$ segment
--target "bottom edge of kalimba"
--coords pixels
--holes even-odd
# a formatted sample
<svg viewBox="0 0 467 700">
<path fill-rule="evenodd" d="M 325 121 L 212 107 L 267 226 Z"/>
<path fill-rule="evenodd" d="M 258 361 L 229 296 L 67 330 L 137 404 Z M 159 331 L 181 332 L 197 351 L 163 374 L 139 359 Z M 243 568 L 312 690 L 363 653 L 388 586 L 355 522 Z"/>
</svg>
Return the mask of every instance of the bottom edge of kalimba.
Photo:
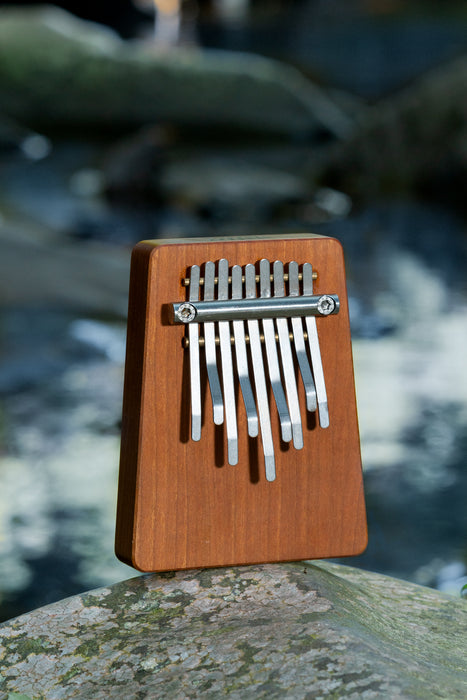
<svg viewBox="0 0 467 700">
<path fill-rule="evenodd" d="M 248 558 L 238 558 L 238 557 L 208 560 L 202 557 L 198 559 L 182 562 L 155 560 L 151 558 L 141 557 L 137 554 L 133 553 L 129 558 L 117 548 L 115 553 L 118 559 L 124 563 L 143 573 L 163 573 L 179 571 L 186 571 L 200 569 L 218 569 L 293 562 L 297 562 L 328 559 L 335 559 L 356 557 L 364 553 L 368 545 L 368 535 L 365 527 L 361 537 L 352 547 L 340 548 L 330 551 L 309 550 L 298 556 L 285 556 L 278 558 L 264 558 L 260 556 Z"/>
</svg>

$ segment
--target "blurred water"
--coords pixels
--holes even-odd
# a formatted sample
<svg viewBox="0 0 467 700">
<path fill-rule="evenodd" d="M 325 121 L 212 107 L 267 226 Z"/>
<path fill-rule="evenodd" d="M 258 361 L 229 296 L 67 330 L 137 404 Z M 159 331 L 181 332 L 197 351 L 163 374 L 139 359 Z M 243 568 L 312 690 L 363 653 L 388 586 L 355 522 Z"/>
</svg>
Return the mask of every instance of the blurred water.
<svg viewBox="0 0 467 700">
<path fill-rule="evenodd" d="M 368 553 L 352 561 L 360 566 L 457 591 L 466 559 L 467 523 L 465 500 L 467 489 L 467 372 L 464 349 L 467 345 L 466 242 L 464 224 L 448 212 L 405 202 L 394 202 L 369 207 L 359 214 L 313 227 L 315 231 L 337 236 L 344 244 L 348 277 L 357 390 L 370 534 Z M 6 617 L 94 586 L 107 584 L 131 575 L 131 569 L 114 560 L 113 542 L 125 328 L 123 321 L 84 316 L 72 311 L 30 306 L 3 310 L 1 322 L 0 421 L 1 428 L 0 511 L 2 534 L 0 553 L 2 615 Z"/>
<path fill-rule="evenodd" d="M 153 207 L 110 204 L 100 191 L 104 145 L 69 142 L 32 142 L 22 153 L 2 153 L 0 180 L 1 275 L 4 279 L 0 324 L 0 618 L 7 618 L 68 595 L 131 576 L 132 570 L 114 559 L 113 548 L 125 331 L 121 299 L 127 286 L 128 265 L 119 268 L 115 260 L 129 261 L 131 243 L 158 235 L 205 235 L 254 232 L 311 231 L 335 236 L 343 242 L 346 259 L 357 392 L 370 536 L 368 551 L 351 563 L 457 593 L 465 581 L 467 558 L 467 367 L 464 359 L 467 340 L 466 221 L 434 205 L 403 201 L 375 202 L 354 213 L 345 194 L 322 191 L 305 204 L 287 200 L 254 208 L 213 199 L 186 206 L 186 193 Z M 467 45 L 467 32 L 463 23 L 406 22 L 403 28 L 373 19 L 347 23 L 298 22 L 299 14 L 291 14 L 288 26 L 277 25 L 276 32 L 232 28 L 220 38 L 215 27 L 202 29 L 204 42 L 286 55 L 330 84 L 371 98 L 390 91 L 428 67 L 455 54 Z M 247 156 L 271 178 L 271 189 L 281 181 L 267 167 L 288 161 L 283 171 L 299 175 L 309 153 L 303 145 L 287 146 L 284 153 L 273 146 Z M 197 172 L 198 162 L 178 152 L 178 173 Z M 230 147 L 216 145 L 231 172 L 239 172 Z M 71 261 L 74 289 L 65 289 L 69 270 L 57 267 Z M 207 149 L 201 143 L 195 157 L 205 157 Z M 235 157 L 243 165 L 247 159 L 240 150 Z M 98 261 L 91 273 L 88 259 Z M 91 258 L 79 256 L 85 249 Z"/>
</svg>

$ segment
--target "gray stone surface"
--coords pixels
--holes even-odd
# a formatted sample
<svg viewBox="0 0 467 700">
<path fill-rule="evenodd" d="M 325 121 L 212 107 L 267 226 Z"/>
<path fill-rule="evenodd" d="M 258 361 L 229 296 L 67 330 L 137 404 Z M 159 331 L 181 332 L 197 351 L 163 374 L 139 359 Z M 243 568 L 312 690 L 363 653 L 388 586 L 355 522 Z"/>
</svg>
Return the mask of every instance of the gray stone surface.
<svg viewBox="0 0 467 700">
<path fill-rule="evenodd" d="M 130 128 L 149 123 L 167 121 L 187 126 L 243 128 L 290 135 L 308 135 L 318 128 L 340 135 L 348 132 L 352 121 L 321 90 L 292 67 L 255 55 L 193 49 L 179 49 L 168 52 L 156 51 L 150 42 L 124 42 L 108 30 L 72 17 L 62 10 L 47 7 L 36 10 L 3 8 L 0 13 L 0 103 L 5 113 L 34 128 L 53 127 Z"/>
<path fill-rule="evenodd" d="M 77 596 L 35 611 L 0 626 L 1 698 L 65 698 L 121 698 L 127 700 L 145 697 L 216 698 L 227 695 L 233 698 L 411 698 L 464 698 L 467 692 L 467 667 L 465 655 L 465 635 L 467 631 L 467 603 L 412 584 L 336 564 L 317 562 L 184 572 L 162 575 L 147 575 Z"/>
</svg>

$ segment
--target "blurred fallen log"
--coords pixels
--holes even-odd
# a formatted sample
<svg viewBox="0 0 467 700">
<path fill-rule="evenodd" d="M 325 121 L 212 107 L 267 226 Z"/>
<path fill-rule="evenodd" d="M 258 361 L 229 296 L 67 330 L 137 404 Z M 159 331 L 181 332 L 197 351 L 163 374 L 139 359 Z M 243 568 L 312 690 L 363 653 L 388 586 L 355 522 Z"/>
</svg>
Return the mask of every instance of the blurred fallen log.
<svg viewBox="0 0 467 700">
<path fill-rule="evenodd" d="M 214 50 L 186 49 L 158 52 L 150 42 L 125 42 L 110 30 L 76 18 L 56 7 L 0 9 L 0 103 L 5 114 L 34 129 L 49 131 L 55 129 L 130 130 L 146 124 L 171 123 L 182 126 L 240 130 L 302 138 L 325 132 L 337 137 L 344 137 L 351 131 L 353 122 L 323 91 L 290 66 L 255 55 Z"/>
</svg>

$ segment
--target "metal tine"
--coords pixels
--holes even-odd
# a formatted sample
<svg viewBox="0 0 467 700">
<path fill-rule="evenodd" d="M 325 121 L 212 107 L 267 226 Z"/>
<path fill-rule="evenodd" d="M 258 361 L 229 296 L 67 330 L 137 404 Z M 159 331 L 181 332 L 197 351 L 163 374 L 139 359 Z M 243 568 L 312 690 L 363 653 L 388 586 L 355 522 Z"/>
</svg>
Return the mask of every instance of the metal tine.
<svg viewBox="0 0 467 700">
<path fill-rule="evenodd" d="M 289 334 L 288 322 L 286 318 L 277 318 L 276 323 L 279 341 L 285 387 L 292 426 L 293 443 L 295 448 L 299 449 L 303 448 L 303 435 L 298 394 L 296 382 L 294 365 Z M 284 267 L 281 261 L 276 260 L 273 264 L 273 280 L 274 296 L 280 298 L 285 296 L 284 281 Z"/>
<path fill-rule="evenodd" d="M 191 405 L 191 434 L 193 442 L 201 440 L 201 391 L 200 368 L 199 343 L 199 324 L 193 323 L 188 327 L 189 343 L 190 375 Z M 198 301 L 199 297 L 199 291 L 200 269 L 198 265 L 193 265 L 190 270 L 189 301 Z"/>
<path fill-rule="evenodd" d="M 329 414 L 327 396 L 324 375 L 318 337 L 316 321 L 316 317 L 306 317 L 306 322 L 311 359 L 316 389 L 320 427 L 325 428 L 329 427 Z M 310 263 L 304 263 L 302 268 L 303 280 L 303 295 L 313 295 L 313 289 L 312 267 Z"/>
<path fill-rule="evenodd" d="M 317 407 L 317 403 L 316 390 L 306 350 L 302 319 L 298 317 L 291 317 L 293 337 L 294 346 L 305 391 L 307 410 L 311 412 L 315 411 Z M 289 296 L 299 296 L 299 268 L 297 262 L 293 261 L 288 264 Z"/>
<path fill-rule="evenodd" d="M 223 423 L 224 415 L 223 401 L 217 365 L 215 335 L 215 326 L 214 322 L 205 322 L 203 325 L 204 330 L 205 350 L 205 355 L 208 378 L 213 408 L 213 417 L 214 423 L 218 425 Z M 215 263 L 210 261 L 205 263 L 204 284 L 204 300 L 209 301 L 214 300 L 215 276 Z"/>
<path fill-rule="evenodd" d="M 247 417 L 248 434 L 252 437 L 258 436 L 258 419 L 254 397 L 249 377 L 244 321 L 234 321 L 233 326 L 235 345 L 235 351 L 238 375 Z M 241 299 L 243 290 L 242 279 L 242 269 L 239 265 L 234 265 L 231 272 L 232 288 L 231 299 Z"/>
<path fill-rule="evenodd" d="M 222 366 L 222 377 L 224 393 L 225 419 L 227 435 L 228 455 L 228 463 L 234 465 L 238 463 L 238 438 L 235 394 L 233 372 L 232 353 L 230 339 L 230 325 L 228 321 L 221 321 L 218 323 L 219 329 L 220 346 Z M 223 300 L 228 299 L 228 291 L 229 265 L 227 259 L 220 259 L 218 265 L 218 299 Z"/>
<path fill-rule="evenodd" d="M 274 448 L 272 433 L 268 397 L 259 328 L 259 322 L 255 319 L 249 319 L 247 322 L 250 341 L 250 348 L 255 384 L 259 419 L 265 464 L 266 479 L 273 482 L 276 478 Z M 246 298 L 256 298 L 256 290 L 255 267 L 251 264 L 245 265 L 245 294 Z"/>
<path fill-rule="evenodd" d="M 262 319 L 263 329 L 269 373 L 272 388 L 280 420 L 282 439 L 286 442 L 292 441 L 292 427 L 291 420 L 282 384 L 276 344 L 275 339 L 275 332 L 273 319 Z M 271 295 L 270 280 L 270 262 L 263 258 L 260 262 L 260 293 L 262 298 L 269 298 Z"/>
</svg>

